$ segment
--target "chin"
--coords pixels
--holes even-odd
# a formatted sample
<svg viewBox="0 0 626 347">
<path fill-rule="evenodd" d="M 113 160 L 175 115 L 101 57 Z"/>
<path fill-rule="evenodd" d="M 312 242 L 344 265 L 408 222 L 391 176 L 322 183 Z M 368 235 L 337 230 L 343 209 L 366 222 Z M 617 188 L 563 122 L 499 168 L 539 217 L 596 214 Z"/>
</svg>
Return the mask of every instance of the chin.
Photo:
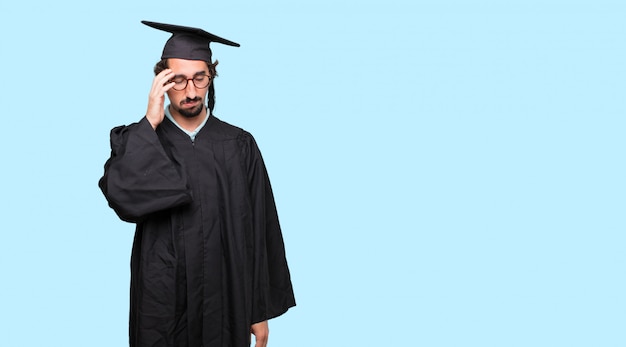
<svg viewBox="0 0 626 347">
<path fill-rule="evenodd" d="M 192 109 L 179 109 L 178 112 L 183 116 L 186 118 L 194 118 L 200 115 L 205 107 L 203 106 L 205 105 L 201 104 L 197 107 Z"/>
</svg>

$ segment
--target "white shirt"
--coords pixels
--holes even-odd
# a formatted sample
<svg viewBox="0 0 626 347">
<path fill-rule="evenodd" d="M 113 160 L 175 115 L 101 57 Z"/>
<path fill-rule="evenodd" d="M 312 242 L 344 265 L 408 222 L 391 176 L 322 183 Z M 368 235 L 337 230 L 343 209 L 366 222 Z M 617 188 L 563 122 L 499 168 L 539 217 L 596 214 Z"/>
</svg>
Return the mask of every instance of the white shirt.
<svg viewBox="0 0 626 347">
<path fill-rule="evenodd" d="M 169 110 L 169 105 L 166 106 L 164 110 L 165 112 L 165 116 L 170 120 L 180 129 L 188 135 L 190 136 L 192 142 L 195 141 L 195 138 L 198 133 L 203 127 L 206 123 L 209 117 L 209 115 L 207 115 L 203 121 L 195 130 L 191 131 L 189 131 L 180 126 L 175 120 L 172 116 Z"/>
</svg>

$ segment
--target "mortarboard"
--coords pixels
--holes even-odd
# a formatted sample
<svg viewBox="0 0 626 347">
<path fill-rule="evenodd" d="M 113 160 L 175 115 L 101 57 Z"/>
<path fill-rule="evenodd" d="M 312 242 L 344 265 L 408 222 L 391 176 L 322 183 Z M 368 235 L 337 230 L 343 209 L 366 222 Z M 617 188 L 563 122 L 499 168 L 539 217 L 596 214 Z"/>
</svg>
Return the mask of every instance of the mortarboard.
<svg viewBox="0 0 626 347">
<path fill-rule="evenodd" d="M 211 62 L 211 56 L 210 43 L 215 42 L 237 47 L 239 47 L 239 44 L 212 34 L 201 29 L 190 27 L 168 24 L 146 21 L 142 21 L 142 23 L 153 28 L 172 33 L 172 35 L 165 45 L 163 51 L 161 59 L 173 58 L 177 58 L 189 60 L 201 60 Z"/>
</svg>

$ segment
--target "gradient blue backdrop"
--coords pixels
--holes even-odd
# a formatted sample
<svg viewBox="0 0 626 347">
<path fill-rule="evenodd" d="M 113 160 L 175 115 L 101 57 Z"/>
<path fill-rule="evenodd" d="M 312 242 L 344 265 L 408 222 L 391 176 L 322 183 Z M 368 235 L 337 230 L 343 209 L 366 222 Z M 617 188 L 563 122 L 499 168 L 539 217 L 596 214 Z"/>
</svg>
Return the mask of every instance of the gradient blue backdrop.
<svg viewBox="0 0 626 347">
<path fill-rule="evenodd" d="M 140 120 L 145 111 L 154 66 L 168 35 L 139 24 L 142 19 L 200 27 L 240 43 L 242 48 L 214 45 L 214 57 L 219 59 L 216 115 L 254 133 L 266 159 L 278 204 L 298 306 L 271 322 L 270 346 L 535 346 L 626 346 L 625 166 L 626 6 L 622 1 L 500 1 L 422 0 L 212 1 L 24 1 L 0 3 L 1 54 L 0 201 L 1 227 L 0 346 L 110 347 L 127 345 L 129 259 L 134 226 L 118 220 L 96 186 L 109 153 L 108 134 L 111 127 Z"/>
</svg>

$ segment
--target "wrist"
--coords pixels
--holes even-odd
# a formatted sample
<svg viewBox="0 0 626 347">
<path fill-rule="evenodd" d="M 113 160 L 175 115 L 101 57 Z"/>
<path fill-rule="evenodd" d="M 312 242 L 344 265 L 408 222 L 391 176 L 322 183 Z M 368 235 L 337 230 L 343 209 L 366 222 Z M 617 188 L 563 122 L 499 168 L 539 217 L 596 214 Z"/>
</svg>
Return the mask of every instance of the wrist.
<svg viewBox="0 0 626 347">
<path fill-rule="evenodd" d="M 154 130 L 158 127 L 159 123 L 160 122 L 157 122 L 149 116 L 147 114 L 145 117 Z"/>
</svg>

